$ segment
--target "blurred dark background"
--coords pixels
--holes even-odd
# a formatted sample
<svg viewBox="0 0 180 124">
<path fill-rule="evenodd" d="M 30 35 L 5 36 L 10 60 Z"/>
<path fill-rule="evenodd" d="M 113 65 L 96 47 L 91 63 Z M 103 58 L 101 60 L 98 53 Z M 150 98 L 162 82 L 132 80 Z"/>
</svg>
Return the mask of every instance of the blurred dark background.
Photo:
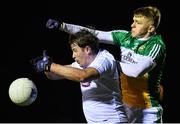
<svg viewBox="0 0 180 124">
<path fill-rule="evenodd" d="M 51 1 L 47 2 L 26 2 L 16 3 L 18 2 L 7 3 L 2 11 L 1 26 L 2 37 L 1 44 L 1 64 L 0 95 L 0 109 L 1 113 L 0 122 L 71 122 L 69 123 L 77 122 L 81 123 L 86 122 L 82 111 L 81 94 L 79 84 L 75 82 L 67 80 L 53 81 L 49 80 L 42 74 L 36 73 L 29 61 L 33 58 L 42 55 L 42 51 L 46 49 L 49 56 L 51 56 L 55 62 L 63 64 L 68 64 L 72 62 L 70 47 L 68 45 L 68 35 L 64 32 L 46 29 L 45 25 L 48 18 L 58 19 L 65 22 L 86 26 L 88 25 L 93 26 L 97 29 L 106 31 L 121 29 L 130 30 L 130 26 L 132 22 L 132 11 L 137 8 L 148 5 L 156 6 L 161 10 L 162 16 L 161 23 L 158 31 L 162 36 L 167 48 L 167 53 L 166 64 L 162 80 L 164 88 L 164 98 L 161 104 L 164 109 L 163 120 L 165 123 L 174 122 L 180 122 L 177 114 L 180 110 L 178 96 L 179 82 L 177 81 L 178 57 L 179 52 L 177 48 L 179 30 L 178 11 L 175 3 L 172 3 L 156 0 L 149 1 L 127 0 L 125 1 L 98 1 L 86 1 L 82 2 L 72 1 L 63 1 L 55 2 Z M 24 107 L 20 107 L 11 102 L 8 95 L 8 90 L 11 82 L 20 77 L 27 77 L 32 80 L 33 80 L 37 87 L 38 91 L 38 96 L 36 100 L 32 105 Z M 118 58 L 118 48 L 109 45 L 101 44 L 100 47 L 108 49 L 114 56 Z"/>
</svg>

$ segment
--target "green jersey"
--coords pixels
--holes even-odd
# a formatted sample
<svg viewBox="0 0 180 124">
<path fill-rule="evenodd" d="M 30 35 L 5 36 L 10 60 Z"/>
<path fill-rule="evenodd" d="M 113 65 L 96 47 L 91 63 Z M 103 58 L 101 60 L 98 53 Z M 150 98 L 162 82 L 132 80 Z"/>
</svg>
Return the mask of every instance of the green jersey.
<svg viewBox="0 0 180 124">
<path fill-rule="evenodd" d="M 121 49 L 121 61 L 124 63 L 135 64 L 139 62 L 139 60 L 142 61 L 146 61 L 147 58 L 151 58 L 155 64 L 154 68 L 153 68 L 141 77 L 135 78 L 128 76 L 124 74 L 121 74 L 121 85 L 123 97 L 123 102 L 132 106 L 142 108 L 147 108 L 151 107 L 156 106 L 159 104 L 160 91 L 160 82 L 161 78 L 166 54 L 165 51 L 165 45 L 160 35 L 156 35 L 156 34 L 152 36 L 147 39 L 141 39 L 135 38 L 131 36 L 131 32 L 123 31 L 114 31 L 110 34 L 112 34 L 113 40 L 114 43 L 119 45 Z"/>
</svg>

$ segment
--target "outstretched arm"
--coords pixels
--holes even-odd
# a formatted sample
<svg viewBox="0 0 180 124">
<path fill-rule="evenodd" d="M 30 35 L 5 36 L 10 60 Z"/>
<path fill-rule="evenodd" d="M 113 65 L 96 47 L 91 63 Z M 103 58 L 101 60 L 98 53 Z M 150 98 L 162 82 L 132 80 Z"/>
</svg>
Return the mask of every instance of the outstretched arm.
<svg viewBox="0 0 180 124">
<path fill-rule="evenodd" d="M 115 44 L 113 42 L 113 38 L 111 34 L 111 31 L 104 31 L 96 30 L 81 26 L 72 24 L 64 23 L 63 24 L 60 28 L 60 30 L 64 31 L 68 33 L 73 34 L 81 30 L 81 29 L 85 29 L 95 33 L 96 37 L 97 36 L 101 43 L 111 44 Z"/>
<path fill-rule="evenodd" d="M 89 67 L 85 69 L 81 69 L 73 67 L 71 66 L 73 65 L 62 65 L 54 63 L 51 58 L 47 55 L 46 56 L 46 51 L 43 51 L 43 56 L 39 57 L 36 58 L 31 60 L 31 62 L 35 68 L 37 72 L 45 72 L 46 76 L 50 79 L 54 80 L 63 79 L 63 78 L 68 79 L 74 81 L 80 82 L 84 82 L 92 80 L 98 78 L 100 75 L 98 70 L 92 67 Z"/>
<path fill-rule="evenodd" d="M 60 65 L 61 64 L 52 63 L 51 65 L 50 72 L 51 72 L 62 77 L 66 79 L 73 80 L 71 81 L 84 82 L 89 81 L 95 79 L 99 77 L 99 72 L 94 68 L 90 67 L 85 69 L 81 69 L 73 67 Z"/>
<path fill-rule="evenodd" d="M 50 29 L 58 29 L 65 32 L 72 34 L 74 34 L 81 30 L 81 29 L 85 29 L 95 33 L 95 36 L 96 34 L 101 43 L 111 44 L 115 44 L 113 42 L 112 34 L 111 36 L 111 31 L 104 31 L 96 30 L 86 27 L 78 25 L 66 23 L 61 21 L 62 22 L 53 19 L 49 19 L 46 24 L 46 27 Z"/>
<path fill-rule="evenodd" d="M 64 77 L 49 71 L 50 72 L 45 71 L 45 74 L 47 78 L 53 80 L 57 80 L 64 79 Z M 71 67 L 71 65 L 65 65 L 63 66 Z"/>
</svg>

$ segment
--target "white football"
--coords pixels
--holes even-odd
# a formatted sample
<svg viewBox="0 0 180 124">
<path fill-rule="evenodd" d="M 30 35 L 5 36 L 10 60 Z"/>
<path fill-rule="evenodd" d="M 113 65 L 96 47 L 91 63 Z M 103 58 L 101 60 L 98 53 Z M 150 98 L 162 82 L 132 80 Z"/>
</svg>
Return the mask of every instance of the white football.
<svg viewBox="0 0 180 124">
<path fill-rule="evenodd" d="M 19 78 L 15 80 L 10 84 L 9 91 L 9 96 L 11 100 L 11 101 L 20 106 L 27 106 L 31 104 L 36 100 L 37 96 L 37 90 L 36 86 L 33 82 L 33 81 L 27 78 Z"/>
</svg>

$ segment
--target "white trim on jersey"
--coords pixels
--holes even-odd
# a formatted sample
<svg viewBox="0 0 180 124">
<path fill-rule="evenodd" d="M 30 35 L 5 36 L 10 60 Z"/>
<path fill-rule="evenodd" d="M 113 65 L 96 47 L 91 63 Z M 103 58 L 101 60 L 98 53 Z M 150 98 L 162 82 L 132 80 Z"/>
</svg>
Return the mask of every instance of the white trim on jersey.
<svg viewBox="0 0 180 124">
<path fill-rule="evenodd" d="M 150 51 L 148 56 L 153 57 L 151 58 L 155 59 L 161 48 L 162 47 L 158 44 L 154 44 L 152 50 Z"/>
</svg>

